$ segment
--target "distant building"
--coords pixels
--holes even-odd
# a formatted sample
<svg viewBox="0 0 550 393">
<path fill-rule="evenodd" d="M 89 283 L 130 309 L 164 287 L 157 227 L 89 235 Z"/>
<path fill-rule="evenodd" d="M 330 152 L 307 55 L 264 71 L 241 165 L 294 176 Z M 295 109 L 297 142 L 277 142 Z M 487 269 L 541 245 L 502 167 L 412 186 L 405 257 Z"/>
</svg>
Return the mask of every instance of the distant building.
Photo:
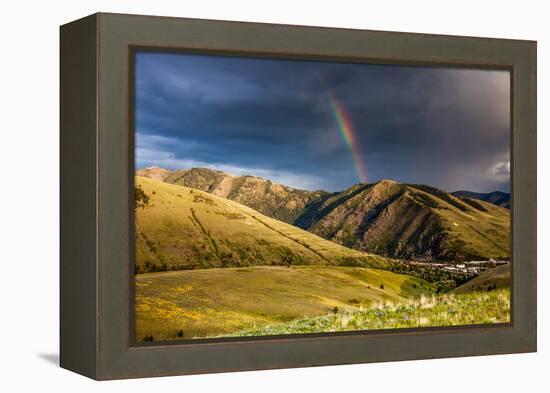
<svg viewBox="0 0 550 393">
<path fill-rule="evenodd" d="M 483 265 L 488 264 L 491 262 L 489 261 L 468 261 L 470 262 L 465 262 L 465 264 L 472 265 Z"/>
</svg>

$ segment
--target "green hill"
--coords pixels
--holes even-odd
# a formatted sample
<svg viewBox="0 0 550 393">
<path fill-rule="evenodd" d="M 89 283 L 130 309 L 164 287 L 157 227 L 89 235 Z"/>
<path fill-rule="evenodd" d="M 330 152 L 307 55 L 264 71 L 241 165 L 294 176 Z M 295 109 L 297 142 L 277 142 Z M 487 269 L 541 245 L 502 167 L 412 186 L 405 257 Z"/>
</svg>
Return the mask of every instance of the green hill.
<svg viewBox="0 0 550 393">
<path fill-rule="evenodd" d="M 501 288 L 508 288 L 510 285 L 510 264 L 502 265 L 482 273 L 478 276 L 451 291 L 451 293 L 458 293 L 456 294 L 484 291 L 488 291 Z"/>
<path fill-rule="evenodd" d="M 258 328 L 320 315 L 349 312 L 388 302 L 399 302 L 433 293 L 433 286 L 421 279 L 377 269 L 350 267 L 318 266 L 295 266 L 285 267 L 261 266 L 256 267 L 194 270 L 136 275 L 136 339 L 140 341 L 151 336 L 156 341 L 183 338 L 209 337 L 223 335 L 233 335 L 239 331 Z"/>
<path fill-rule="evenodd" d="M 137 176 L 136 185 L 142 196 L 141 206 L 136 209 L 136 228 L 135 232 L 136 254 L 136 272 L 141 273 L 172 270 L 214 268 L 221 267 L 240 267 L 260 265 L 339 265 L 382 267 L 387 266 L 387 260 L 382 257 L 346 248 L 296 227 L 263 215 L 252 209 L 230 200 L 218 197 L 198 190 Z"/>
<path fill-rule="evenodd" d="M 510 215 L 508 210 L 482 201 L 464 200 L 442 191 L 425 185 L 405 185 L 387 179 L 374 184 L 359 184 L 309 205 L 295 221 L 296 225 L 322 237 L 351 248 L 395 258 L 432 260 L 437 259 L 450 260 L 500 258 L 509 257 L 509 239 Z"/>
</svg>

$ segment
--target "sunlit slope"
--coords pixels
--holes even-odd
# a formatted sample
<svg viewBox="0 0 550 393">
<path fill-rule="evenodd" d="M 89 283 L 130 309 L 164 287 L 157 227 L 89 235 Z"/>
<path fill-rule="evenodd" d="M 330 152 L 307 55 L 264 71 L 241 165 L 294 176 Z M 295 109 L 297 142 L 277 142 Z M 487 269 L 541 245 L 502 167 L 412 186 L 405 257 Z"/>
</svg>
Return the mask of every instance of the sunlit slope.
<svg viewBox="0 0 550 393">
<path fill-rule="evenodd" d="M 140 273 L 172 270 L 265 265 L 342 265 L 384 267 L 386 263 L 385 258 L 346 248 L 301 229 L 263 215 L 252 209 L 233 201 L 194 189 L 165 183 L 148 178 L 136 177 L 136 186 L 140 187 L 149 198 L 147 206 L 136 209 L 136 272 Z"/>
<path fill-rule="evenodd" d="M 509 256 L 510 232 L 510 210 L 486 202 L 460 198 L 429 186 L 401 184 L 390 180 L 384 180 L 372 185 L 356 185 L 345 191 L 311 205 L 295 220 L 298 226 L 320 236 L 351 248 L 386 256 L 407 259 L 446 259 L 451 260 L 485 258 L 504 258 Z"/>
<path fill-rule="evenodd" d="M 296 189 L 283 184 L 279 184 L 263 178 L 249 175 L 241 176 L 234 176 L 221 171 L 204 168 L 193 168 L 174 171 L 162 181 L 197 189 L 225 198 L 232 200 L 249 207 L 263 214 L 281 221 L 292 223 L 306 205 L 328 193 L 324 191 L 311 191 Z"/>
<path fill-rule="evenodd" d="M 509 257 L 510 210 L 494 205 L 500 203 L 498 198 L 508 195 L 504 193 L 481 194 L 469 192 L 450 193 L 427 185 L 399 183 L 391 180 L 382 180 L 373 184 L 356 184 L 341 192 L 309 191 L 296 189 L 258 177 L 250 176 L 235 176 L 207 168 L 195 168 L 171 171 L 153 167 L 139 171 L 138 175 L 161 179 L 167 183 L 176 184 L 196 189 L 237 202 L 270 217 L 289 223 L 332 241 L 354 249 L 394 258 L 430 260 L 448 260 L 502 258 Z"/>
<path fill-rule="evenodd" d="M 458 287 L 451 291 L 453 293 L 464 293 L 486 291 L 502 288 L 506 288 L 510 286 L 510 264 L 506 265 L 500 266 L 484 272 L 478 276 Z"/>
<path fill-rule="evenodd" d="M 349 267 L 317 266 L 262 267 L 254 267 L 194 270 L 136 275 L 136 340 L 151 336 L 155 341 L 182 338 L 205 337 L 232 334 L 245 329 L 260 328 L 264 326 L 332 313 L 340 313 L 368 307 L 374 303 L 405 300 L 432 293 L 434 286 L 421 279 L 377 269 Z"/>
<path fill-rule="evenodd" d="M 151 178 L 155 180 L 163 181 L 169 176 L 173 173 L 173 171 L 155 166 L 150 166 L 152 167 L 142 168 L 137 170 L 136 172 L 136 176 Z"/>
<path fill-rule="evenodd" d="M 331 313 L 321 316 L 249 329 L 232 334 L 232 336 L 252 336 L 294 334 L 332 332 L 356 330 L 366 330 L 433 327 L 503 323 L 510 323 L 510 292 L 504 289 L 487 292 L 468 293 L 452 295 L 423 296 L 419 299 L 409 299 L 405 301 L 380 303 L 369 308 L 341 313 Z"/>
</svg>

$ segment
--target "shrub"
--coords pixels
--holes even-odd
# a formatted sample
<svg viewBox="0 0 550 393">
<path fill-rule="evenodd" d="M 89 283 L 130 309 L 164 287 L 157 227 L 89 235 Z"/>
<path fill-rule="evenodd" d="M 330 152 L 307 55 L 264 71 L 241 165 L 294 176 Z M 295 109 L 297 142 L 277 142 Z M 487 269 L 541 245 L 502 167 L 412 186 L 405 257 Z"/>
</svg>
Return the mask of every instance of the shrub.
<svg viewBox="0 0 550 393">
<path fill-rule="evenodd" d="M 145 208 L 149 203 L 149 197 L 141 187 L 141 185 L 140 185 L 134 188 L 134 196 L 135 208 Z"/>
<path fill-rule="evenodd" d="M 203 195 L 198 194 L 200 195 L 194 195 L 193 200 L 194 203 L 202 203 L 206 204 L 210 206 L 216 206 L 216 205 L 213 199 Z"/>
<path fill-rule="evenodd" d="M 436 208 L 438 207 L 438 203 L 432 198 L 425 194 L 418 192 L 411 192 L 411 194 L 417 202 L 421 203 L 427 206 L 432 208 Z"/>
<path fill-rule="evenodd" d="M 449 242 L 448 247 L 449 245 L 448 257 L 453 260 L 460 261 L 464 260 L 466 256 L 465 245 L 466 247 L 466 243 L 463 239 L 458 238 Z"/>
</svg>

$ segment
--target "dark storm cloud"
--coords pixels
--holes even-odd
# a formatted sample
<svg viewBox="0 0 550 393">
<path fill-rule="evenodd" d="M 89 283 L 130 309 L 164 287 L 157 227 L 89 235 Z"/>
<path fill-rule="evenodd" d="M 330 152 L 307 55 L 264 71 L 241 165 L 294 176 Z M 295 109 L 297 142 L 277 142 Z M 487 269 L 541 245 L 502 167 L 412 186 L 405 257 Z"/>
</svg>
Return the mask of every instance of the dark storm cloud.
<svg viewBox="0 0 550 393">
<path fill-rule="evenodd" d="M 478 70 L 430 68 L 203 56 L 141 53 L 137 55 L 136 82 L 137 166 L 158 165 L 173 169 L 192 166 L 206 166 L 237 174 L 259 175 L 297 187 L 339 190 L 358 182 L 351 153 L 341 137 L 329 100 L 329 92 L 341 102 L 355 131 L 357 148 L 365 162 L 370 182 L 388 177 L 403 182 L 425 183 L 448 190 L 465 189 L 476 191 L 507 190 L 509 186 L 509 161 L 509 77 L 507 72 Z"/>
</svg>

